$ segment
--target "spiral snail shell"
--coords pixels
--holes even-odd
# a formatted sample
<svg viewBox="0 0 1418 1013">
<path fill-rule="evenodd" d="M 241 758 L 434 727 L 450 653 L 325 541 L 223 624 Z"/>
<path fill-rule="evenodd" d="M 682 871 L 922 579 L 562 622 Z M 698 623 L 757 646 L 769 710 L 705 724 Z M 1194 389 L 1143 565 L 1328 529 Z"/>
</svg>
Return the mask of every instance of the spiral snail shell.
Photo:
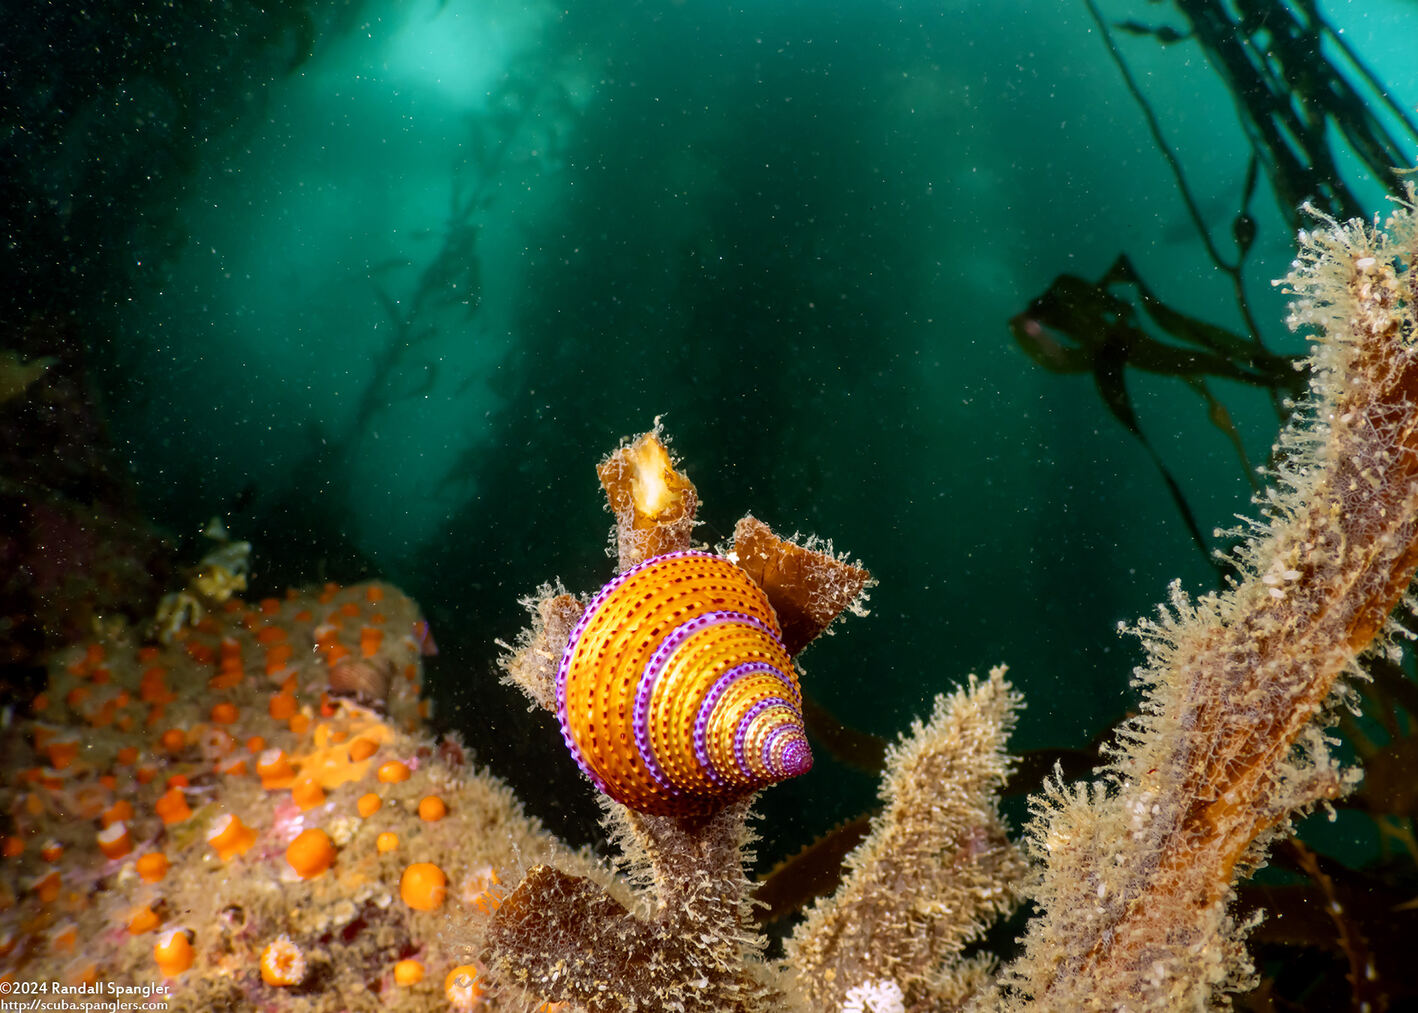
<svg viewBox="0 0 1418 1013">
<path fill-rule="evenodd" d="M 556 684 L 556 709 L 567 747 L 599 789 L 632 809 L 654 813 L 677 814 L 710 811 L 760 788 L 806 772 L 813 762 L 802 723 L 802 698 L 795 667 L 782 642 L 778 620 L 764 592 L 734 562 L 707 552 L 685 551 L 653 557 L 617 576 L 595 596 L 572 632 L 561 658 Z"/>
</svg>

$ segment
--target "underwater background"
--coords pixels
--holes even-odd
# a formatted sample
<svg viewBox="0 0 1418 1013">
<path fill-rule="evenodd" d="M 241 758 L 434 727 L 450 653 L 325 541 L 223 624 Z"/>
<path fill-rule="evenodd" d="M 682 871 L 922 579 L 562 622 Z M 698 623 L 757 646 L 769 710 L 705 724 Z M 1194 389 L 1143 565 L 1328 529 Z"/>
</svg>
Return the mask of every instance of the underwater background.
<svg viewBox="0 0 1418 1013">
<path fill-rule="evenodd" d="M 592 466 L 622 438 L 661 424 L 702 499 L 700 538 L 714 544 L 749 510 L 781 532 L 817 533 L 872 569 L 871 617 L 846 623 L 804 656 L 806 692 L 852 730 L 890 738 L 963 676 L 1003 661 L 1027 699 L 1015 750 L 1082 750 L 1136 704 L 1127 682 L 1141 650 L 1116 627 L 1152 612 L 1171 579 L 1202 592 L 1223 578 L 1210 554 L 1249 501 L 1297 383 L 1282 291 L 1304 198 L 1341 217 L 1381 209 L 1395 168 L 1416 162 L 1418 4 L 1403 0 L 1351 3 L 763 3 L 308 2 L 264 12 L 253 4 L 22 7 L 2 14 L 7 370 L 50 359 L 49 373 L 6 387 L 6 691 L 22 706 L 38 656 L 102 614 L 142 619 L 207 547 L 199 535 L 213 516 L 253 547 L 252 598 L 295 584 L 380 577 L 420 603 L 441 652 L 428 668 L 437 715 L 554 830 L 577 842 L 595 839 L 595 806 L 552 726 L 498 681 L 497 648 L 525 623 L 519 599 L 550 578 L 591 593 L 612 575 L 607 516 Z M 874 804 L 874 773 L 823 747 L 817 771 L 765 797 L 761 867 Z M 1316 838 L 1352 855 L 1377 852 L 1373 821 L 1346 813 Z M 82 507 L 33 536 L 33 488 Z M 66 420 L 41 422 L 25 405 L 47 399 Z"/>
</svg>

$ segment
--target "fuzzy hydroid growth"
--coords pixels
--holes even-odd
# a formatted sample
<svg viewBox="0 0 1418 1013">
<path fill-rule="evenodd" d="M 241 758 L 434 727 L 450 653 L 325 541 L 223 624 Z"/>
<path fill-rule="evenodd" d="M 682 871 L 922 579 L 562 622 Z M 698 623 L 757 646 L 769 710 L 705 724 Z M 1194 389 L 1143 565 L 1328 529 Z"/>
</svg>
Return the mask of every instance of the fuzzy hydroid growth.
<svg viewBox="0 0 1418 1013">
<path fill-rule="evenodd" d="M 1011 689 L 1000 666 L 982 683 L 972 675 L 967 686 L 936 698 L 932 715 L 888 751 L 880 794 L 886 807 L 872 822 L 872 832 L 846 860 L 846 876 L 837 892 L 814 907 L 788 944 L 788 962 L 812 1010 L 849 1009 L 853 995 L 878 978 L 890 983 L 913 1009 L 955 1008 L 987 980 L 988 962 L 960 961 L 961 951 L 999 916 L 1014 908 L 1025 860 L 1008 840 L 996 803 L 1012 766 L 1004 748 L 1022 698 Z"/>
<path fill-rule="evenodd" d="M 607 824 L 625 853 L 625 864 L 639 887 L 637 911 L 631 911 L 594 882 L 546 865 L 535 866 L 501 905 L 486 934 L 490 964 L 503 982 L 513 983 L 531 994 L 573 1003 L 591 1013 L 639 1010 L 679 1010 L 685 1013 L 764 1013 L 781 1008 L 782 998 L 771 984 L 769 968 L 759 960 L 763 942 L 752 930 L 749 903 L 751 885 L 742 872 L 743 850 L 750 837 L 745 824 L 749 803 L 741 800 L 693 825 L 683 817 L 640 813 L 607 801 Z"/>
<path fill-rule="evenodd" d="M 1290 324 L 1315 332 L 1310 399 L 1276 449 L 1282 464 L 1264 516 L 1234 556 L 1239 574 L 1227 591 L 1193 600 L 1174 586 L 1171 609 L 1139 627 L 1149 658 L 1135 678 L 1144 691 L 1143 714 L 1121 730 L 1099 782 L 1071 789 L 1055 785 L 1036 804 L 1028 847 L 1045 868 L 1032 893 L 1044 912 L 1028 929 L 1025 953 L 1006 977 L 1016 1008 L 1069 1009 L 1205 1009 L 1219 991 L 1244 985 L 1251 973 L 1238 928 L 1227 911 L 1236 879 L 1263 861 L 1265 844 L 1297 813 L 1344 792 L 1358 777 L 1340 768 L 1322 731 L 1326 714 L 1342 697 L 1341 676 L 1359 674 L 1355 659 L 1385 631 L 1389 615 L 1408 587 L 1418 560 L 1418 359 L 1414 346 L 1418 236 L 1413 185 L 1384 228 L 1324 219 L 1324 228 L 1301 236 L 1301 253 L 1285 283 L 1295 296 Z"/>
</svg>

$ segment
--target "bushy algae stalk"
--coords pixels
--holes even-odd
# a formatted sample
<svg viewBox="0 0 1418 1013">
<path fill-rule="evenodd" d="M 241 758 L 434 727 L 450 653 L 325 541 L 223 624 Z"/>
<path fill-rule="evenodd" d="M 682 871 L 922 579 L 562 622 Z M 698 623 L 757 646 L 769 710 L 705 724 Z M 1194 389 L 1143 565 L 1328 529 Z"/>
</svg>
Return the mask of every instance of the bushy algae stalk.
<svg viewBox="0 0 1418 1013">
<path fill-rule="evenodd" d="M 1261 521 L 1234 555 L 1239 575 L 1228 590 L 1193 600 L 1174 587 L 1171 608 L 1139 627 L 1149 658 L 1135 676 L 1145 695 L 1142 715 L 1122 728 L 1099 782 L 1075 789 L 1054 786 L 1036 804 L 1028 845 L 1044 871 L 1032 894 L 1044 910 L 1026 934 L 1026 953 L 1008 977 L 1019 1009 L 1202 1009 L 1217 991 L 1245 986 L 1251 968 L 1228 908 L 1236 880 L 1264 861 L 1264 848 L 1295 814 L 1342 794 L 1359 779 L 1356 771 L 1342 771 L 1322 730 L 1326 714 L 1345 694 L 1340 677 L 1361 675 L 1355 661 L 1384 631 L 1418 564 L 1418 349 L 1414 349 L 1418 238 L 1410 183 L 1406 202 L 1387 219 L 1386 232 L 1357 221 L 1301 235 L 1301 253 L 1285 283 L 1294 295 L 1290 325 L 1314 330 L 1310 398 L 1277 447 L 1281 463 Z"/>
<path fill-rule="evenodd" d="M 815 905 L 787 943 L 787 960 L 796 984 L 811 1010 L 845 1010 L 853 994 L 888 981 L 915 1007 L 954 1008 L 988 984 L 991 958 L 962 959 L 963 951 L 999 916 L 1014 910 L 1026 864 L 1018 848 L 1009 841 L 997 801 L 1012 768 L 1004 748 L 1022 698 L 1009 687 L 999 666 L 982 682 L 972 675 L 964 687 L 936 698 L 931 716 L 889 749 L 880 793 L 884 806 L 867 838 L 848 856 L 840 889 Z"/>
</svg>

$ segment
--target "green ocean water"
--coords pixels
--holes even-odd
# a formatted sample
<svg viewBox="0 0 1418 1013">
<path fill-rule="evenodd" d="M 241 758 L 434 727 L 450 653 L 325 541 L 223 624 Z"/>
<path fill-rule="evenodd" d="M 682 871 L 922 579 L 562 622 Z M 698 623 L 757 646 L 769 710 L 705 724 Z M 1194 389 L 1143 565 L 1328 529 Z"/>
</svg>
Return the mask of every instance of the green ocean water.
<svg viewBox="0 0 1418 1013">
<path fill-rule="evenodd" d="M 254 547 L 257 591 L 315 579 L 390 578 L 423 604 L 442 652 L 430 669 L 439 714 L 556 829 L 584 838 L 589 796 L 548 723 L 497 681 L 495 639 L 512 639 L 524 620 L 517 600 L 551 578 L 590 593 L 614 572 L 595 461 L 658 418 L 701 496 L 702 539 L 718 543 L 748 511 L 781 531 L 820 534 L 874 571 L 870 617 L 850 620 L 803 656 L 807 691 L 855 729 L 891 737 L 964 675 L 1004 661 L 1029 701 L 1014 743 L 1021 750 L 1083 746 L 1136 704 L 1127 679 L 1141 652 L 1116 626 L 1152 612 L 1171 579 L 1196 592 L 1217 582 L 1145 448 L 1111 415 L 1089 377 L 1051 375 L 1020 352 L 1007 325 L 1062 272 L 1095 279 L 1125 252 L 1160 300 L 1223 328 L 1244 328 L 1230 282 L 1206 255 L 1167 163 L 1084 3 L 515 3 L 297 4 L 279 25 L 237 5 L 222 23 L 140 7 L 135 23 L 30 24 L 68 75 L 84 74 L 86 47 L 149 47 L 154 55 L 98 80 L 86 104 L 61 112 L 63 144 L 17 149 L 40 194 L 90 230 L 69 241 L 88 274 L 77 299 L 94 322 L 92 358 L 110 426 L 148 516 L 170 533 L 191 537 L 215 514 Z M 1223 240 L 1238 209 L 1250 150 L 1233 94 L 1196 47 L 1118 31 L 1113 37 L 1182 164 L 1204 220 Z M 1244 467 L 1194 391 L 1176 378 L 1131 374 L 1127 382 L 1141 427 L 1185 495 L 1206 538 L 1251 507 Z M 873 778 L 820 754 L 818 771 L 767 796 L 765 861 L 873 804 Z M 1418 102 L 1418 5 L 1326 3 L 1324 13 L 1401 104 Z M 1288 270 L 1293 238 L 1262 173 L 1244 285 L 1269 348 L 1299 353 L 1273 280 Z M 1265 392 L 1215 380 L 1253 464 L 1265 461 L 1279 417 Z M 1341 167 L 1366 208 L 1377 209 L 1388 186 L 1341 152 Z M 1182 23 L 1169 5 L 1110 3 L 1107 19 Z"/>
</svg>

